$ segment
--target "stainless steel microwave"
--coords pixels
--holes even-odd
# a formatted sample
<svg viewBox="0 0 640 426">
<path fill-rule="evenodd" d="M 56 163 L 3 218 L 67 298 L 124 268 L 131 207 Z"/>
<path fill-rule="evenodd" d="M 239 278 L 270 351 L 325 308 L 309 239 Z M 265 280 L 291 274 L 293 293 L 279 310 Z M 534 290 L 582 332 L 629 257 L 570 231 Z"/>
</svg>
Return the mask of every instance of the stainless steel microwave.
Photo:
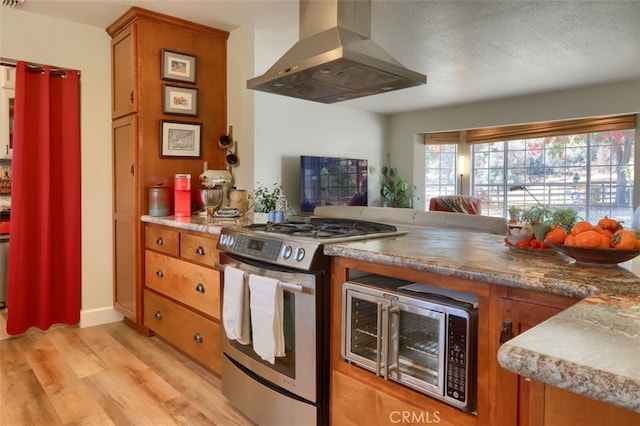
<svg viewBox="0 0 640 426">
<path fill-rule="evenodd" d="M 352 280 L 343 284 L 342 335 L 341 355 L 349 362 L 369 370 L 381 377 L 397 382 L 434 397 L 467 412 L 475 409 L 476 393 L 477 315 L 478 299 L 476 295 L 449 290 L 421 283 L 414 283 L 381 276 L 373 275 Z"/>
</svg>

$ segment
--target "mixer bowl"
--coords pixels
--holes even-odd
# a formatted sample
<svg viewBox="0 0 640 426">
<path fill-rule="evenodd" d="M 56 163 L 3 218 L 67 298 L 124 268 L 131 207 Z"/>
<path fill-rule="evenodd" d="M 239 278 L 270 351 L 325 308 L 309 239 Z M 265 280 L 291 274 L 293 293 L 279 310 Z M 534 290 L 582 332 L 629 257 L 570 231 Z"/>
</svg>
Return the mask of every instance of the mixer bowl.
<svg viewBox="0 0 640 426">
<path fill-rule="evenodd" d="M 222 200 L 223 190 L 219 186 L 214 188 L 194 189 L 192 194 L 194 209 L 195 213 L 196 212 L 206 211 L 208 209 L 217 210 L 220 205 Z"/>
</svg>

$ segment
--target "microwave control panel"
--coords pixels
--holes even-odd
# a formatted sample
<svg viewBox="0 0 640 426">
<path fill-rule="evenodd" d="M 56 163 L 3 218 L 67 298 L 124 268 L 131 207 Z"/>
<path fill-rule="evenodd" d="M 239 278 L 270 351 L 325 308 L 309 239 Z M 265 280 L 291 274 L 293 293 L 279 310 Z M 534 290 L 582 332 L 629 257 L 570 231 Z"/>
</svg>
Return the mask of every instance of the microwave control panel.
<svg viewBox="0 0 640 426">
<path fill-rule="evenodd" d="M 453 315 L 448 315 L 448 322 L 447 327 L 448 331 L 447 348 L 447 369 L 446 392 L 447 396 L 462 402 L 466 402 L 467 364 L 468 353 L 467 330 L 467 319 L 465 318 Z"/>
</svg>

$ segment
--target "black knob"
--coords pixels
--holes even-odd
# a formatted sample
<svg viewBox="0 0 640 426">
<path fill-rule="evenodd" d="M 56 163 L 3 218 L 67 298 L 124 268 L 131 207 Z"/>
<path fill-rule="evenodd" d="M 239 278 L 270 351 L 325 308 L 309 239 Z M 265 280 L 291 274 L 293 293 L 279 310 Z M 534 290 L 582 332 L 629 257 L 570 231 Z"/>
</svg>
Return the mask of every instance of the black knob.
<svg viewBox="0 0 640 426">
<path fill-rule="evenodd" d="M 164 242 L 162 237 L 158 237 L 156 241 L 156 244 L 159 245 L 163 245 L 164 243 Z"/>
<path fill-rule="evenodd" d="M 161 278 L 164 276 L 163 270 L 162 269 L 158 269 L 156 272 L 156 275 Z"/>
<path fill-rule="evenodd" d="M 506 342 L 512 338 L 513 338 L 512 325 L 511 321 L 506 321 L 506 320 L 502 322 L 502 329 L 500 337 L 500 342 L 501 344 Z"/>
<path fill-rule="evenodd" d="M 203 284 L 202 283 L 198 283 L 195 289 L 196 292 L 201 293 L 205 293 L 205 288 Z"/>
<path fill-rule="evenodd" d="M 205 251 L 203 247 L 199 246 L 196 250 L 196 254 L 199 255 L 203 255 L 201 256 L 205 255 Z"/>
<path fill-rule="evenodd" d="M 161 320 L 162 318 L 162 313 L 159 311 L 157 311 L 154 316 L 155 316 L 156 319 Z"/>
<path fill-rule="evenodd" d="M 203 339 L 202 335 L 198 332 L 196 332 L 193 338 L 194 341 L 198 343 L 202 343 L 204 339 Z"/>
</svg>

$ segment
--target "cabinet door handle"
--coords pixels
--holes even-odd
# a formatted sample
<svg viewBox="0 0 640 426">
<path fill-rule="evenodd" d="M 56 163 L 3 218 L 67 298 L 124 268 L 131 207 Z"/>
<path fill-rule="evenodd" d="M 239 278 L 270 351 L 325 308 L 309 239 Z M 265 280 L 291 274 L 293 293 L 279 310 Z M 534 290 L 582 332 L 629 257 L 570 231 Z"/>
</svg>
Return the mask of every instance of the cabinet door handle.
<svg viewBox="0 0 640 426">
<path fill-rule="evenodd" d="M 130 93 L 130 101 L 133 105 L 134 99 L 134 93 L 133 89 Z"/>
<path fill-rule="evenodd" d="M 196 249 L 195 253 L 198 255 L 204 256 L 205 255 L 205 251 L 203 247 L 201 246 L 200 246 Z"/>
<path fill-rule="evenodd" d="M 9 153 L 9 145 L 6 145 L 6 155 L 10 154 Z"/>
<path fill-rule="evenodd" d="M 201 293 L 205 293 L 205 288 L 203 284 L 202 283 L 198 283 L 195 289 L 196 292 Z"/>
<path fill-rule="evenodd" d="M 164 276 L 164 273 L 162 269 L 158 269 L 156 272 L 156 275 L 161 278 Z"/>
<path fill-rule="evenodd" d="M 500 342 L 501 344 L 506 342 L 512 338 L 513 338 L 512 324 L 511 321 L 506 321 L 505 319 L 502 323 L 502 329 L 500 337 Z"/>
<path fill-rule="evenodd" d="M 156 244 L 159 245 L 163 245 L 164 243 L 164 242 L 162 237 L 158 237 L 156 241 Z"/>
<path fill-rule="evenodd" d="M 196 332 L 193 338 L 194 341 L 198 343 L 203 343 L 203 339 L 204 340 L 202 336 L 199 332 Z"/>
<path fill-rule="evenodd" d="M 155 312 L 154 316 L 157 320 L 161 320 L 162 318 L 162 313 L 160 311 L 156 311 L 156 314 Z"/>
<path fill-rule="evenodd" d="M 134 164 L 132 164 L 130 170 L 131 175 L 134 176 L 135 171 Z"/>
</svg>

